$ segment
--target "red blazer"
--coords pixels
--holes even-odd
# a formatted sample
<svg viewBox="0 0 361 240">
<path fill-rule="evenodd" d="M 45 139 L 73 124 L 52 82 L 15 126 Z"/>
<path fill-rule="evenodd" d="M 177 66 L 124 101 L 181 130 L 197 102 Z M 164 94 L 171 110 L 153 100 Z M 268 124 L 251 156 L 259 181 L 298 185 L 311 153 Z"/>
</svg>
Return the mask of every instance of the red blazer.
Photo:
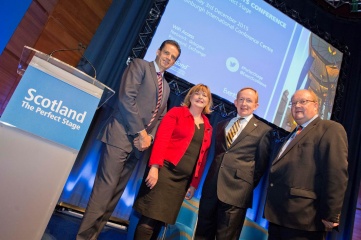
<svg viewBox="0 0 361 240">
<path fill-rule="evenodd" d="M 185 153 L 191 141 L 195 131 L 195 126 L 194 119 L 190 112 L 188 107 L 174 107 L 170 110 L 169 110 L 162 120 L 157 131 L 151 155 L 149 162 L 149 166 L 156 164 L 163 166 L 164 159 L 175 165 L 177 165 L 182 157 Z M 192 179 L 191 186 L 197 188 L 204 169 L 209 148 L 211 144 L 212 127 L 209 122 L 208 118 L 202 114 L 204 122 L 204 133 L 203 140 L 198 159 L 194 175 Z"/>
</svg>

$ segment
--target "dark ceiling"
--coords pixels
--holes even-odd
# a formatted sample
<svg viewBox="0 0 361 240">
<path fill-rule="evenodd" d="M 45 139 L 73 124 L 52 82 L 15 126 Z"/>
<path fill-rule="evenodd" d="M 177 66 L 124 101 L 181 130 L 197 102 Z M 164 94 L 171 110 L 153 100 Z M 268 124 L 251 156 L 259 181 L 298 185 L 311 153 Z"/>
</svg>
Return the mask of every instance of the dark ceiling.
<svg viewBox="0 0 361 240">
<path fill-rule="evenodd" d="M 361 0 L 353 0 L 349 1 L 343 0 L 315 0 L 315 1 L 329 12 L 336 15 L 340 17 L 349 18 L 361 18 Z"/>
</svg>

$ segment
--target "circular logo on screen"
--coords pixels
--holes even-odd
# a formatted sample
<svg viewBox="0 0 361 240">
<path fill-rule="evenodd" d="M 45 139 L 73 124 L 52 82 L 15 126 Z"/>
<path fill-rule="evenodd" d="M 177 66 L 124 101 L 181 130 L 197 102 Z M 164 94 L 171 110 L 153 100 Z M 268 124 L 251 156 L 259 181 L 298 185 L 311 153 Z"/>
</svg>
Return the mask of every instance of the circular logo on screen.
<svg viewBox="0 0 361 240">
<path fill-rule="evenodd" d="M 226 66 L 229 71 L 234 72 L 238 71 L 239 67 L 239 63 L 237 59 L 233 57 L 229 57 L 226 62 Z"/>
</svg>

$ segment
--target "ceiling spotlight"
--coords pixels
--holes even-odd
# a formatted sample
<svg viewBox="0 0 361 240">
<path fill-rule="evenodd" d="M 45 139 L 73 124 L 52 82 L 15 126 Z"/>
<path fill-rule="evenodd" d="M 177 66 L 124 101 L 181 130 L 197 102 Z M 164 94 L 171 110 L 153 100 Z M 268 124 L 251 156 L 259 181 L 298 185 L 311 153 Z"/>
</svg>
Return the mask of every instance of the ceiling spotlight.
<svg viewBox="0 0 361 240">
<path fill-rule="evenodd" d="M 293 10 L 291 10 L 290 13 L 291 17 L 295 19 L 299 18 L 299 13 L 297 11 Z"/>
</svg>

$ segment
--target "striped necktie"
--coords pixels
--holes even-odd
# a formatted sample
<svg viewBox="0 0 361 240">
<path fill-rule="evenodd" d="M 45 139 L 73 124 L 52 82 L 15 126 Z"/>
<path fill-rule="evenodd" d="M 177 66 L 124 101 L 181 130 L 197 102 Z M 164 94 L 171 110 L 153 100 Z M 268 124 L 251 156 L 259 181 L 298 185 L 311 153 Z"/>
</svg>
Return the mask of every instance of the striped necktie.
<svg viewBox="0 0 361 240">
<path fill-rule="evenodd" d="M 161 104 L 163 92 L 163 78 L 161 72 L 157 72 L 158 86 L 158 97 L 156 107 L 153 113 L 153 115 L 148 125 L 149 127 L 151 124 L 154 120 L 158 112 L 159 108 Z"/>
<path fill-rule="evenodd" d="M 244 118 L 240 118 L 236 120 L 228 132 L 226 136 L 226 140 L 227 146 L 228 149 L 231 145 L 233 141 L 234 136 L 235 136 L 240 129 L 240 124 L 241 120 L 245 119 Z"/>
</svg>

